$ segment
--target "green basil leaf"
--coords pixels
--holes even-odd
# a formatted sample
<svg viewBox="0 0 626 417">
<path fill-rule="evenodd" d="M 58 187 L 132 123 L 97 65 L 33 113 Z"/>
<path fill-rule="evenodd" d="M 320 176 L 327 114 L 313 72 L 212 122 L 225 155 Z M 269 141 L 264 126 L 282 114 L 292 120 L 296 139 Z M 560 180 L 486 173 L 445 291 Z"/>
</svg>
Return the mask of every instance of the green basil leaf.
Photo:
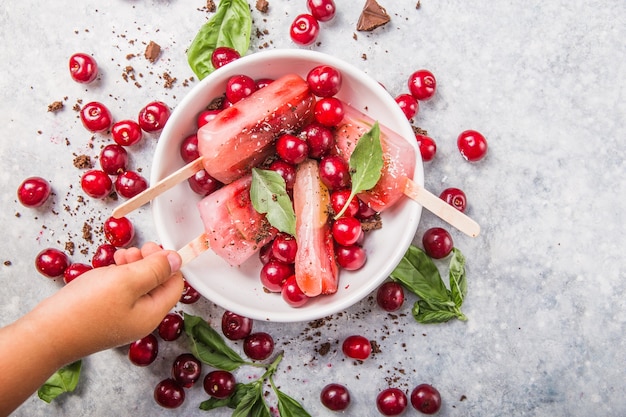
<svg viewBox="0 0 626 417">
<path fill-rule="evenodd" d="M 38 390 L 38 395 L 40 399 L 48 403 L 49 403 L 61 394 L 74 391 L 79 381 L 82 365 L 82 361 L 78 360 L 60 369 L 51 376 Z"/>
<path fill-rule="evenodd" d="M 295 229 L 296 219 L 293 204 L 286 190 L 286 184 L 282 176 L 276 171 L 252 168 L 252 181 L 250 191 L 250 196 L 252 204 L 256 211 L 265 215 L 270 224 L 280 231 L 295 236 Z"/>
<path fill-rule="evenodd" d="M 237 406 L 248 393 L 251 390 L 257 389 L 256 383 L 242 384 L 244 383 L 237 383 L 234 391 L 232 395 L 227 398 L 223 399 L 211 398 L 201 403 L 199 408 L 206 411 L 222 407 L 227 407 L 235 409 Z"/>
<path fill-rule="evenodd" d="M 189 65 L 198 78 L 202 79 L 215 70 L 211 62 L 211 56 L 216 47 L 225 46 L 237 50 L 241 56 L 245 55 L 249 49 L 252 27 L 252 17 L 248 2 L 244 0 L 220 0 L 217 10 L 211 19 L 202 26 L 187 51 L 187 57 Z"/>
<path fill-rule="evenodd" d="M 278 407 L 279 413 L 281 417 L 311 417 L 311 415 L 303 408 L 301 404 L 291 397 L 281 391 L 276 389 L 275 391 L 277 395 L 278 401 Z"/>
<path fill-rule="evenodd" d="M 449 292 L 442 280 L 438 270 L 431 258 L 421 249 L 411 245 L 399 263 L 390 275 L 392 279 L 403 284 L 408 290 L 425 300 L 433 300 L 441 303 L 451 301 Z"/>
<path fill-rule="evenodd" d="M 246 363 L 241 356 L 229 347 L 218 333 L 202 318 L 184 313 L 184 326 L 186 334 L 189 336 L 192 344 L 191 351 L 199 360 L 216 368 L 229 371 L 234 370 Z"/>
<path fill-rule="evenodd" d="M 259 416 L 266 417 L 271 417 L 263 399 L 263 396 L 261 380 L 252 383 L 250 389 L 246 391 L 237 404 L 232 416 L 233 417 L 255 417 Z M 265 408 L 267 414 L 262 413 Z"/>
<path fill-rule="evenodd" d="M 466 321 L 468 319 L 453 302 L 437 303 L 439 302 L 430 302 L 426 300 L 419 300 L 414 304 L 412 312 L 415 320 L 422 324 L 441 323 L 446 322 L 454 318 L 456 318 L 462 321 Z"/>
<path fill-rule="evenodd" d="M 335 217 L 336 220 L 343 215 L 351 200 L 359 193 L 373 188 L 378 182 L 381 176 L 381 172 L 383 167 L 383 153 L 380 138 L 380 127 L 377 120 L 370 130 L 363 135 L 358 141 L 350 157 L 349 163 L 352 187 L 351 188 L 351 193 L 345 205 Z"/>
<path fill-rule="evenodd" d="M 467 292 L 467 285 L 465 269 L 465 259 L 462 253 L 458 249 L 454 248 L 450 262 L 449 271 L 450 288 L 451 290 L 451 296 L 457 307 L 461 307 Z"/>
</svg>

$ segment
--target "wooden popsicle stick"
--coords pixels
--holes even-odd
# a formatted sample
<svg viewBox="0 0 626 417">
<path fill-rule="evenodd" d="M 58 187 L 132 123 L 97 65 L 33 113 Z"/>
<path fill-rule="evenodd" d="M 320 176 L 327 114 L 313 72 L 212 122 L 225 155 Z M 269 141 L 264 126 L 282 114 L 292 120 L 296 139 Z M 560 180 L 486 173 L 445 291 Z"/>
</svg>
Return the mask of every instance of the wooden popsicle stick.
<svg viewBox="0 0 626 417">
<path fill-rule="evenodd" d="M 480 232 L 480 227 L 478 223 L 440 198 L 431 193 L 423 187 L 417 184 L 407 177 L 405 187 L 404 194 L 421 205 L 440 218 L 461 231 L 471 237 L 476 237 Z"/>
<path fill-rule="evenodd" d="M 142 192 L 133 197 L 121 204 L 113 210 L 112 217 L 119 218 L 123 217 L 147 203 L 179 183 L 189 178 L 203 168 L 202 157 L 200 157 L 167 176 Z"/>
<path fill-rule="evenodd" d="M 198 236 L 181 248 L 178 252 L 182 259 L 182 266 L 183 266 L 210 248 L 209 242 L 205 233 Z"/>
</svg>

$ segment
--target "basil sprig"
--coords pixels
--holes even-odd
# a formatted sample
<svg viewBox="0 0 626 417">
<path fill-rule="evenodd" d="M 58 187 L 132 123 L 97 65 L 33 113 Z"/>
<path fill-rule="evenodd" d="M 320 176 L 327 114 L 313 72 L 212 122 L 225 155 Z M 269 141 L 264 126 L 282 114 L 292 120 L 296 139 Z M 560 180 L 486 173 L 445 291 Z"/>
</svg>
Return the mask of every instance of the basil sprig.
<svg viewBox="0 0 626 417">
<path fill-rule="evenodd" d="M 273 377 L 283 357 L 283 352 L 279 353 L 270 365 L 259 363 L 247 362 L 226 344 L 225 340 L 201 317 L 191 315 L 184 313 L 184 329 L 192 342 L 191 351 L 200 360 L 215 368 L 230 371 L 234 370 L 243 365 L 247 365 L 265 368 L 263 375 L 255 381 L 245 384 L 237 382 L 234 393 L 226 399 L 211 398 L 201 403 L 199 409 L 207 411 L 218 408 L 225 407 L 233 409 L 232 417 L 272 417 L 270 409 L 265 400 L 264 387 L 268 380 L 278 399 L 278 406 L 281 416 L 290 417 L 311 417 L 297 401 L 283 392 L 274 384 Z"/>
<path fill-rule="evenodd" d="M 252 168 L 252 181 L 250 191 L 250 196 L 252 204 L 257 212 L 265 214 L 270 224 L 280 231 L 295 236 L 295 229 L 296 217 L 291 200 L 286 190 L 286 183 L 282 176 L 276 171 Z"/>
<path fill-rule="evenodd" d="M 225 46 L 237 50 L 242 57 L 249 49 L 252 26 L 252 19 L 249 4 L 244 0 L 221 0 L 214 16 L 202 26 L 187 51 L 188 62 L 191 68 L 198 78 L 202 79 L 215 70 L 211 62 L 211 55 L 217 47 Z"/>
<path fill-rule="evenodd" d="M 413 306 L 412 313 L 416 321 L 422 323 L 443 323 L 455 318 L 464 321 L 468 319 L 460 310 L 467 292 L 467 286 L 465 268 L 465 258 L 457 248 L 453 248 L 449 269 L 449 290 L 445 285 L 433 260 L 420 248 L 411 245 L 398 265 L 390 275 L 393 280 L 399 282 L 408 290 L 414 293 L 420 298 Z"/>
<path fill-rule="evenodd" d="M 82 365 L 82 361 L 78 360 L 60 369 L 51 376 L 38 390 L 38 395 L 40 399 L 48 403 L 49 403 L 61 394 L 74 391 L 79 381 Z"/>
<path fill-rule="evenodd" d="M 352 200 L 358 193 L 368 190 L 374 187 L 380 179 L 383 166 L 383 153 L 380 138 L 380 128 L 377 120 L 370 130 L 363 135 L 358 141 L 350 157 L 349 164 L 351 180 L 351 193 L 344 206 L 335 216 L 335 220 L 342 216 Z"/>
</svg>

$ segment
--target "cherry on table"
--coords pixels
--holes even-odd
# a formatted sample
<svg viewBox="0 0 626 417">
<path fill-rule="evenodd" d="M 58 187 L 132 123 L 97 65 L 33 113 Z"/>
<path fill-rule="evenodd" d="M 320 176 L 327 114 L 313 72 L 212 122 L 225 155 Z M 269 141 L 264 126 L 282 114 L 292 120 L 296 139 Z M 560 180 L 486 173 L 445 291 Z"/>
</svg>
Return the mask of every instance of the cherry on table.
<svg viewBox="0 0 626 417">
<path fill-rule="evenodd" d="M 106 131 L 112 125 L 112 117 L 110 112 L 104 104 L 94 101 L 95 102 L 90 102 L 84 105 L 80 111 L 80 118 L 85 128 L 94 133 Z"/>
<path fill-rule="evenodd" d="M 138 123 L 142 130 L 149 133 L 159 132 L 165 125 L 170 115 L 170 108 L 163 101 L 154 101 L 149 103 L 141 109 L 138 115 Z"/>
<path fill-rule="evenodd" d="M 123 197 L 129 199 L 144 191 L 148 188 L 148 182 L 145 178 L 135 171 L 125 171 L 118 175 L 115 182 L 115 188 L 118 194 Z"/>
<path fill-rule="evenodd" d="M 314 42 L 318 37 L 320 28 L 317 20 L 310 14 L 300 14 L 295 18 L 290 27 L 290 36 L 293 42 L 302 45 L 308 45 Z"/>
<path fill-rule="evenodd" d="M 129 344 L 128 358 L 132 363 L 138 366 L 147 366 L 154 362 L 158 354 L 159 347 L 157 338 L 152 333 L 140 339 Z"/>
<path fill-rule="evenodd" d="M 63 274 L 64 278 L 64 282 L 67 284 L 89 270 L 94 268 L 90 265 L 82 263 L 71 263 L 65 270 Z"/>
<path fill-rule="evenodd" d="M 370 341 L 365 337 L 361 335 L 352 335 L 343 340 L 342 347 L 342 352 L 348 357 L 354 359 L 363 360 L 367 359 L 370 355 L 372 350 Z"/>
<path fill-rule="evenodd" d="M 432 72 L 424 69 L 420 69 L 411 74 L 408 81 L 408 87 L 411 94 L 416 100 L 428 100 L 434 96 L 436 89 L 436 80 Z"/>
<path fill-rule="evenodd" d="M 212 53 L 211 58 L 211 62 L 214 68 L 219 68 L 231 62 L 240 58 L 239 52 L 234 49 L 229 47 L 222 46 L 216 48 Z"/>
<path fill-rule="evenodd" d="M 91 261 L 92 266 L 95 268 L 104 267 L 110 265 L 115 264 L 114 253 L 116 252 L 117 248 L 109 243 L 105 243 L 98 246 L 96 249 Z"/>
<path fill-rule="evenodd" d="M 246 338 L 247 336 L 251 334 L 253 323 L 252 319 L 227 310 L 222 314 L 221 326 L 222 332 L 227 339 L 234 340 L 238 340 Z"/>
<path fill-rule="evenodd" d="M 376 298 L 377 304 L 384 310 L 390 312 L 398 310 L 402 305 L 404 301 L 404 290 L 401 284 L 393 281 L 387 281 L 378 288 Z"/>
<path fill-rule="evenodd" d="M 387 388 L 379 393 L 376 399 L 376 404 L 380 413 L 386 416 L 396 416 L 402 414 L 405 410 L 407 406 L 407 398 L 405 393 L 401 390 L 397 388 Z"/>
<path fill-rule="evenodd" d="M 184 388 L 191 388 L 200 377 L 202 372 L 202 364 L 192 353 L 183 353 L 176 357 L 173 363 L 171 372 L 172 378 Z"/>
<path fill-rule="evenodd" d="M 162 320 L 157 328 L 157 332 L 161 338 L 165 341 L 173 341 L 177 339 L 181 336 L 184 326 L 184 321 L 183 317 L 179 314 L 175 313 L 168 313 Z"/>
<path fill-rule="evenodd" d="M 422 237 L 422 244 L 427 255 L 434 259 L 442 259 L 449 255 L 454 246 L 452 238 L 448 231 L 439 227 L 434 227 L 427 230 Z"/>
<path fill-rule="evenodd" d="M 411 119 L 418 113 L 419 109 L 419 105 L 417 100 L 410 94 L 401 94 L 394 99 L 402 111 L 405 115 L 407 119 Z"/>
<path fill-rule="evenodd" d="M 272 353 L 274 349 L 274 340 L 267 332 L 257 332 L 249 335 L 244 339 L 243 346 L 244 353 L 250 358 L 254 360 L 263 360 L 268 358 Z"/>
<path fill-rule="evenodd" d="M 122 120 L 113 124 L 111 128 L 111 135 L 113 139 L 118 145 L 125 146 L 131 146 L 137 143 L 142 139 L 143 135 L 141 128 L 138 123 L 132 120 Z"/>
<path fill-rule="evenodd" d="M 203 388 L 208 395 L 217 399 L 224 399 L 229 397 L 234 392 L 236 385 L 236 381 L 234 376 L 231 372 L 223 370 L 215 370 L 207 373 L 203 381 Z"/>
<path fill-rule="evenodd" d="M 84 53 L 75 53 L 69 57 L 69 69 L 71 77 L 74 81 L 81 83 L 90 83 L 95 80 L 98 74 L 98 66 L 94 57 Z"/>
<path fill-rule="evenodd" d="M 317 20 L 321 22 L 325 22 L 329 21 L 333 19 L 336 13 L 336 8 L 335 4 L 333 0 L 307 0 L 307 7 L 313 17 Z"/>
<path fill-rule="evenodd" d="M 333 411 L 343 411 L 349 406 L 350 402 L 350 395 L 348 389 L 343 385 L 335 383 L 330 383 L 323 388 L 320 394 L 320 399 L 323 405 L 327 408 Z"/>
<path fill-rule="evenodd" d="M 125 217 L 118 218 L 110 217 L 105 220 L 103 227 L 105 237 L 109 243 L 116 247 L 124 247 L 130 244 L 134 236 L 134 227 L 130 220 Z"/>
<path fill-rule="evenodd" d="M 155 401 L 162 407 L 171 409 L 176 408 L 182 405 L 185 399 L 185 391 L 176 381 L 171 378 L 160 381 L 155 387 L 154 394 Z"/>
<path fill-rule="evenodd" d="M 129 160 L 128 152 L 126 150 L 123 146 L 116 144 L 108 144 L 100 152 L 99 160 L 102 171 L 109 175 L 116 175 L 125 171 Z"/>
<path fill-rule="evenodd" d="M 113 182 L 107 173 L 98 169 L 93 169 L 85 172 L 81 178 L 81 188 L 90 197 L 98 199 L 102 199 L 110 195 L 113 189 Z"/>
<path fill-rule="evenodd" d="M 441 396 L 438 390 L 431 385 L 427 384 L 420 384 L 414 388 L 410 396 L 411 405 L 417 410 L 425 414 L 434 414 L 438 412 L 441 406 Z"/>
<path fill-rule="evenodd" d="M 69 267 L 70 263 L 69 257 L 63 251 L 53 248 L 46 248 L 39 252 L 35 260 L 36 269 L 43 275 L 49 278 L 56 278 L 62 276 L 65 270 Z"/>
<path fill-rule="evenodd" d="M 440 195 L 440 198 L 448 203 L 458 210 L 464 212 L 466 208 L 467 202 L 466 195 L 460 188 L 450 187 L 443 190 Z"/>
<path fill-rule="evenodd" d="M 484 158 L 487 152 L 488 147 L 486 139 L 481 133 L 474 130 L 465 130 L 459 134 L 457 141 L 457 145 L 460 152 L 464 159 L 471 162 L 475 162 Z"/>
<path fill-rule="evenodd" d="M 17 192 L 18 199 L 23 206 L 33 208 L 42 206 L 47 200 L 51 193 L 51 187 L 48 181 L 41 177 L 34 176 L 25 179 L 19 186 Z"/>
</svg>

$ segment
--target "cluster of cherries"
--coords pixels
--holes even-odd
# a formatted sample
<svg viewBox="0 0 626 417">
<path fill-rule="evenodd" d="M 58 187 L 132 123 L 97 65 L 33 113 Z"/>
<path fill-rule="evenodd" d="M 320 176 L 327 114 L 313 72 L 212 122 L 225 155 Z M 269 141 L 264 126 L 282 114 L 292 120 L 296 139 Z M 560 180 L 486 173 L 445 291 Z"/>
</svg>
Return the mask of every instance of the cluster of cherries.
<svg viewBox="0 0 626 417">
<path fill-rule="evenodd" d="M 146 180 L 137 172 L 128 169 L 129 155 L 127 148 L 140 142 L 144 133 L 154 133 L 160 131 L 169 117 L 170 109 L 165 103 L 158 101 L 151 102 L 140 110 L 136 120 L 122 120 L 114 123 L 110 112 L 104 104 L 95 101 L 85 104 L 80 111 L 80 118 L 85 128 L 93 133 L 109 132 L 115 144 L 106 145 L 101 151 L 99 157 L 100 169 L 88 169 L 81 177 L 81 189 L 91 198 L 104 199 L 114 192 L 125 198 L 130 198 L 146 189 L 148 185 Z M 97 247 L 90 264 L 80 263 L 72 263 L 65 252 L 55 248 L 46 248 L 37 255 L 35 265 L 38 271 L 46 277 L 55 278 L 62 276 L 66 284 L 90 269 L 109 265 L 115 263 L 113 256 L 117 248 L 129 245 L 134 237 L 134 226 L 126 217 L 117 219 L 111 217 L 103 222 L 103 231 L 107 242 Z M 34 176 L 25 179 L 19 186 L 17 192 L 18 199 L 22 205 L 32 208 L 40 207 L 47 201 L 52 191 L 50 183 L 42 177 Z M 76 53 L 69 58 L 69 73 L 74 81 L 85 84 L 92 83 L 98 77 L 98 64 L 92 56 L 82 53 Z"/>
<path fill-rule="evenodd" d="M 304 13 L 297 16 L 293 21 L 290 27 L 290 36 L 293 42 L 300 45 L 308 45 L 314 43 L 319 34 L 320 28 L 319 22 L 327 22 L 333 19 L 336 12 L 336 8 L 333 0 L 307 0 L 307 7 L 310 13 Z"/>
</svg>

